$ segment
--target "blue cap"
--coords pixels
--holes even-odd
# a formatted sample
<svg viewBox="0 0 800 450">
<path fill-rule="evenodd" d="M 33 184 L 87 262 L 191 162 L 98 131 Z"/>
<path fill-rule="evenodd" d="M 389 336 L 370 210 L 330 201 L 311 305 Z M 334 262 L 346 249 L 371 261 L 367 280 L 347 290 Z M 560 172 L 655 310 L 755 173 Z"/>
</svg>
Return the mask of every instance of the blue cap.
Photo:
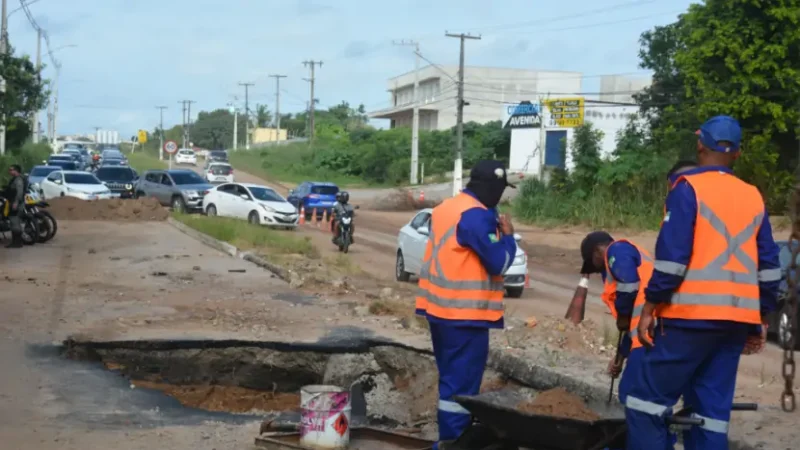
<svg viewBox="0 0 800 450">
<path fill-rule="evenodd" d="M 726 153 L 735 152 L 740 149 L 742 134 L 739 122 L 735 119 L 729 116 L 720 115 L 710 119 L 702 125 L 698 131 L 699 139 L 703 146 L 714 151 Z M 726 141 L 731 143 L 732 147 L 717 145 L 722 141 Z"/>
</svg>

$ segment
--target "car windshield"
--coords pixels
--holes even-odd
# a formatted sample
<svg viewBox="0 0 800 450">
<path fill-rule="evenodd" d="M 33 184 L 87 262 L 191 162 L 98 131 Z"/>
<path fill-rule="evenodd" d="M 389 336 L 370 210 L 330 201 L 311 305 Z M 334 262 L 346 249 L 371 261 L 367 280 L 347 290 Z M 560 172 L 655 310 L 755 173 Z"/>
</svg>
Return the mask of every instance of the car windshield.
<svg viewBox="0 0 800 450">
<path fill-rule="evenodd" d="M 96 171 L 95 174 L 97 178 L 103 181 L 133 181 L 135 177 L 132 170 L 125 168 L 101 168 Z"/>
<path fill-rule="evenodd" d="M 205 180 L 194 172 L 190 172 L 175 172 L 169 173 L 173 181 L 178 185 L 205 184 Z"/>
<path fill-rule="evenodd" d="M 116 166 L 121 165 L 123 164 L 123 160 L 119 159 L 104 159 L 102 163 L 104 165 L 109 165 Z"/>
<path fill-rule="evenodd" d="M 209 156 L 214 158 L 227 159 L 227 155 L 226 152 L 222 151 L 213 151 L 209 153 Z"/>
<path fill-rule="evenodd" d="M 78 173 L 66 173 L 64 177 L 67 184 L 77 184 L 94 185 L 101 184 L 99 180 L 94 176 L 90 174 Z"/>
<path fill-rule="evenodd" d="M 232 166 L 225 164 L 214 164 L 209 167 L 209 171 L 213 174 L 218 175 L 229 175 L 232 171 Z"/>
<path fill-rule="evenodd" d="M 182 150 L 178 152 L 180 153 L 178 154 L 185 155 L 194 155 L 194 152 L 191 150 Z"/>
<path fill-rule="evenodd" d="M 334 195 L 339 192 L 339 188 L 336 186 L 313 186 L 311 191 L 313 194 L 324 195 Z"/>
<path fill-rule="evenodd" d="M 57 167 L 34 167 L 30 173 L 30 176 L 40 177 L 44 177 L 57 170 L 61 169 Z"/>
<path fill-rule="evenodd" d="M 57 160 L 66 161 L 70 161 L 72 160 L 72 156 L 66 155 L 54 155 L 47 158 L 50 160 L 59 161 Z"/>
<path fill-rule="evenodd" d="M 103 158 L 113 158 L 122 159 L 124 155 L 120 152 L 115 150 L 107 150 L 102 153 Z"/>
<path fill-rule="evenodd" d="M 58 160 L 56 161 L 50 161 L 48 164 L 52 166 L 58 166 L 60 169 L 65 170 L 73 170 L 77 169 L 77 167 L 75 163 L 71 161 Z"/>
<path fill-rule="evenodd" d="M 273 190 L 268 188 L 262 187 L 250 187 L 249 189 L 252 194 L 257 200 L 264 201 L 285 202 L 285 200 Z"/>
</svg>

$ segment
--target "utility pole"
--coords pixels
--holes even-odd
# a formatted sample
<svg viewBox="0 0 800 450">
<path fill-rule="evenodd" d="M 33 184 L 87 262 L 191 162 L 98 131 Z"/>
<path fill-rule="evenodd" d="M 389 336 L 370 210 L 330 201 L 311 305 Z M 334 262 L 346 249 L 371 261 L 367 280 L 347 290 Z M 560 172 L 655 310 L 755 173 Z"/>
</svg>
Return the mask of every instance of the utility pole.
<svg viewBox="0 0 800 450">
<path fill-rule="evenodd" d="M 7 30 L 8 26 L 7 19 L 7 0 L 1 0 L 2 2 L 0 9 L 0 54 L 5 55 L 7 52 L 7 36 L 8 32 Z M 5 154 L 6 148 L 6 137 L 5 114 L 0 119 L 0 156 Z M 0 75 L 0 95 L 4 96 L 6 92 L 6 80 Z"/>
<path fill-rule="evenodd" d="M 159 136 L 159 143 L 160 141 L 159 150 L 159 160 L 163 160 L 163 149 L 164 141 L 163 118 L 163 113 L 167 106 L 156 106 L 160 113 Z"/>
<path fill-rule="evenodd" d="M 547 115 L 545 110 L 547 103 L 544 98 L 545 97 L 540 96 L 539 103 L 540 131 L 539 150 L 539 169 L 538 174 L 540 182 L 545 182 L 544 178 L 545 172 L 545 159 L 544 161 L 546 142 L 546 121 Z"/>
<path fill-rule="evenodd" d="M 190 147 L 191 145 L 192 147 L 191 138 L 191 126 L 192 122 L 191 117 L 191 104 L 196 102 L 191 100 L 187 100 L 187 119 L 186 134 L 187 138 L 186 139 Z"/>
<path fill-rule="evenodd" d="M 42 68 L 41 51 L 42 32 L 41 28 L 37 28 L 37 51 L 36 60 L 37 78 L 41 81 L 41 72 Z M 33 135 L 33 143 L 39 143 L 39 111 L 37 110 L 32 114 L 31 123 L 31 128 Z"/>
<path fill-rule="evenodd" d="M 457 144 L 453 178 L 453 196 L 455 196 L 462 190 L 463 182 L 463 162 L 462 158 L 463 154 L 463 109 L 465 105 L 464 98 L 464 76 L 465 54 L 465 39 L 480 40 L 481 36 L 474 36 L 467 34 L 453 34 L 445 32 L 446 37 L 459 38 L 460 42 L 459 76 L 458 85 L 457 112 Z"/>
<path fill-rule="evenodd" d="M 95 129 L 95 142 L 96 144 L 99 143 L 99 129 L 100 131 L 101 127 L 94 126 L 96 127 L 92 127 Z"/>
<path fill-rule="evenodd" d="M 186 112 L 187 100 L 181 100 L 183 101 L 178 102 L 182 104 L 182 125 L 183 143 L 181 148 L 186 148 L 187 141 L 186 126 Z"/>
<path fill-rule="evenodd" d="M 323 62 L 321 61 L 308 60 L 303 62 L 304 66 L 310 67 L 310 79 L 308 80 L 310 83 L 310 93 L 309 114 L 310 140 L 313 141 L 315 134 L 315 66 L 322 66 Z"/>
<path fill-rule="evenodd" d="M 288 77 L 286 75 L 272 74 L 268 76 L 275 78 L 276 82 L 276 95 L 275 118 L 275 125 L 276 129 L 275 140 L 279 142 L 280 124 L 280 79 Z"/>
<path fill-rule="evenodd" d="M 419 156 L 418 152 L 419 136 L 419 106 L 420 102 L 419 93 L 419 77 L 420 55 L 418 42 L 414 41 L 404 41 L 395 42 L 395 45 L 410 46 L 414 46 L 415 62 L 415 72 L 413 98 L 412 141 L 411 154 L 410 181 L 412 185 L 418 184 L 418 178 Z"/>
<path fill-rule="evenodd" d="M 240 82 L 239 85 L 245 87 L 245 120 L 246 126 L 245 147 L 246 151 L 250 149 L 250 129 L 249 100 L 249 87 L 255 85 L 252 83 Z"/>
</svg>

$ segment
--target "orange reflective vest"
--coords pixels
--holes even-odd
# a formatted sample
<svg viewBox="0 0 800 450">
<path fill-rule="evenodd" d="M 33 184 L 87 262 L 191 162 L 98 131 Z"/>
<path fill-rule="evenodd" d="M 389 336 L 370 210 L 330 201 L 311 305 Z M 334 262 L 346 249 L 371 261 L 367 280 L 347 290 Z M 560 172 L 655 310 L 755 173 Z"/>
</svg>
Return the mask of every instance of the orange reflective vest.
<svg viewBox="0 0 800 450">
<path fill-rule="evenodd" d="M 722 320 L 753 324 L 761 324 L 759 291 L 758 256 L 756 238 L 765 214 L 765 206 L 762 197 L 757 188 L 725 172 L 705 172 L 680 177 L 689 183 L 696 193 L 697 207 L 692 254 L 687 266 L 668 261 L 656 261 L 655 268 L 659 271 L 684 277 L 683 281 L 672 297 L 670 303 L 659 306 L 656 311 L 657 317 L 697 320 Z"/>
<path fill-rule="evenodd" d="M 428 315 L 442 319 L 461 320 L 497 321 L 503 317 L 504 277 L 489 275 L 477 255 L 470 249 L 459 245 L 456 236 L 456 229 L 463 212 L 476 207 L 486 209 L 480 202 L 467 194 L 461 193 L 433 209 L 430 228 L 430 232 L 419 280 L 419 293 L 416 299 L 416 311 L 425 311 Z"/>
<path fill-rule="evenodd" d="M 607 270 L 604 287 L 604 291 L 601 297 L 602 301 L 609 307 L 614 318 L 616 319 L 618 314 L 615 307 L 616 292 L 637 292 L 630 320 L 630 335 L 632 342 L 631 350 L 642 346 L 638 338 L 637 328 L 645 301 L 645 296 L 644 289 L 647 285 L 652 275 L 654 265 L 654 261 L 652 257 L 649 253 L 630 241 L 624 240 L 617 240 L 614 242 L 626 242 L 634 246 L 639 252 L 641 261 L 637 270 L 639 281 L 634 283 L 619 283 L 612 277 L 608 257 L 608 247 L 606 250 L 605 262 Z"/>
</svg>

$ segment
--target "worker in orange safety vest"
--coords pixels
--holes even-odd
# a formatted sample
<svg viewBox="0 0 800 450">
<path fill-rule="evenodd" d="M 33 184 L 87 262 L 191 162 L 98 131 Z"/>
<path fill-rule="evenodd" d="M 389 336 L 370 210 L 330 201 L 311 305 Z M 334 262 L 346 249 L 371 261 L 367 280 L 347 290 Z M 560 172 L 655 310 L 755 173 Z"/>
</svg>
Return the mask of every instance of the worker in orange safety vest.
<svg viewBox="0 0 800 450">
<path fill-rule="evenodd" d="M 777 246 L 774 242 L 763 199 L 757 188 L 735 177 L 730 168 L 740 154 L 741 128 L 736 120 L 727 116 L 717 116 L 703 124 L 698 133 L 698 162 L 696 168 L 688 168 L 676 180 L 666 199 L 666 210 L 657 241 L 653 274 L 645 290 L 645 299 L 636 333 L 646 348 L 625 399 L 628 450 L 667 448 L 670 439 L 665 416 L 669 415 L 682 394 L 694 417 L 703 419 L 703 425 L 691 427 L 683 436 L 686 449 L 724 450 L 728 448 L 728 422 L 733 401 L 739 358 L 746 349 L 761 350 L 766 340 L 766 316 L 776 308 L 778 289 L 781 277 Z"/>
<path fill-rule="evenodd" d="M 465 189 L 433 209 L 429 223 L 421 226 L 418 231 L 429 236 L 419 279 L 419 294 L 416 300 L 416 313 L 426 317 L 429 323 L 434 354 L 439 374 L 439 393 L 438 412 L 439 440 L 433 449 L 441 449 L 458 438 L 471 422 L 471 414 L 454 400 L 455 395 L 478 395 L 488 356 L 490 329 L 504 327 L 504 274 L 515 258 L 516 248 L 513 225 L 509 217 L 498 214 L 496 208 L 506 187 L 515 187 L 507 182 L 507 173 L 501 161 L 484 160 L 477 163 L 471 171 L 470 179 Z"/>
</svg>

